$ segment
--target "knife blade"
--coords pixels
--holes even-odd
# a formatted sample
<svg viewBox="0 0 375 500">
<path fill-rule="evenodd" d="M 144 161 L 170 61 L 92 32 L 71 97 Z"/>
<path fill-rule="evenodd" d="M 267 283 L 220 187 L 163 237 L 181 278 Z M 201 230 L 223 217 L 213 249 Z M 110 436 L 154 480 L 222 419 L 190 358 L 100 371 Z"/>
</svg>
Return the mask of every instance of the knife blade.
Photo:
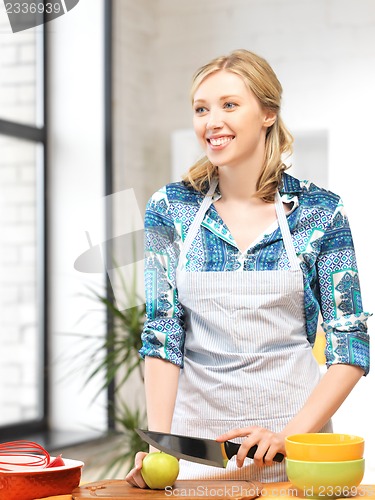
<svg viewBox="0 0 375 500">
<path fill-rule="evenodd" d="M 240 447 L 240 444 L 229 441 L 221 443 L 211 439 L 193 437 L 181 435 L 136 429 L 139 436 L 147 443 L 164 452 L 181 459 L 207 465 L 225 468 L 229 459 L 236 455 Z M 255 445 L 248 451 L 247 458 L 253 458 L 258 447 Z M 284 455 L 278 452 L 273 459 L 276 462 L 282 462 Z"/>
</svg>

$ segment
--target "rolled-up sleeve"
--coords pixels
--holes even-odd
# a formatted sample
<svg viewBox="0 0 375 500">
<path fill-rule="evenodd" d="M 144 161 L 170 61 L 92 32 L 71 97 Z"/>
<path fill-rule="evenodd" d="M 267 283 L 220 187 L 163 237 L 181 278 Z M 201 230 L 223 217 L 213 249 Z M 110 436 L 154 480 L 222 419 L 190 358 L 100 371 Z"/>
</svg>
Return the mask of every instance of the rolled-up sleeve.
<svg viewBox="0 0 375 500">
<path fill-rule="evenodd" d="M 344 315 L 340 318 L 323 324 L 327 339 L 326 356 L 328 366 L 335 363 L 341 363 L 359 366 L 363 369 L 366 375 L 368 374 L 370 365 L 369 354 L 369 337 L 367 333 L 367 320 L 370 314 L 363 312 L 358 314 Z"/>
<path fill-rule="evenodd" d="M 334 364 L 347 364 L 361 367 L 367 376 L 370 366 L 369 336 L 367 332 L 367 319 L 371 314 L 363 311 L 361 293 L 353 242 L 348 220 L 341 199 L 322 239 L 321 247 L 317 264 L 323 321 L 322 325 L 326 336 L 326 358 L 327 366 Z"/>
<path fill-rule="evenodd" d="M 145 216 L 145 276 L 146 318 L 141 337 L 142 341 L 142 347 L 139 352 L 142 357 L 149 356 L 165 359 L 179 366 L 183 366 L 183 353 L 185 336 L 183 308 L 179 302 L 176 286 L 176 269 L 178 261 L 179 251 L 178 241 L 179 237 L 175 229 L 173 219 L 170 217 L 168 199 L 164 188 L 153 195 L 147 205 Z"/>
</svg>

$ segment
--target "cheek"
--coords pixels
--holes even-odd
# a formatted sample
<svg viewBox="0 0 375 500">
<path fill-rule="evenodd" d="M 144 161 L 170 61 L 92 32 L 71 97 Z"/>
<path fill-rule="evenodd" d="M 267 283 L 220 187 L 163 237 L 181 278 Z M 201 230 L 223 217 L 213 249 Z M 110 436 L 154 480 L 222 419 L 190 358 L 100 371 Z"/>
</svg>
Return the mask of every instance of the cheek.
<svg viewBox="0 0 375 500">
<path fill-rule="evenodd" d="M 205 132 L 206 130 L 205 123 L 203 123 L 203 120 L 194 119 L 193 122 L 193 127 L 196 135 L 199 141 L 204 142 L 206 142 L 205 137 Z"/>
</svg>

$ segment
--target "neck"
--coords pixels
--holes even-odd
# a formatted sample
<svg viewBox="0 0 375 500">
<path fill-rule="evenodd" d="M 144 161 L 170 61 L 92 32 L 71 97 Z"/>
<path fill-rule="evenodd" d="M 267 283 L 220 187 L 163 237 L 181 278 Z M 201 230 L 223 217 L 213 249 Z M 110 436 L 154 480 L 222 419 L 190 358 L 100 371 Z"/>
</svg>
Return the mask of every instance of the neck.
<svg viewBox="0 0 375 500">
<path fill-rule="evenodd" d="M 254 195 L 256 191 L 257 182 L 259 178 L 261 170 L 261 165 L 254 169 L 254 166 L 244 165 L 243 166 L 229 167 L 223 166 L 218 168 L 219 178 L 219 186 L 223 202 L 224 201 L 234 199 L 238 201 L 254 201 Z"/>
</svg>

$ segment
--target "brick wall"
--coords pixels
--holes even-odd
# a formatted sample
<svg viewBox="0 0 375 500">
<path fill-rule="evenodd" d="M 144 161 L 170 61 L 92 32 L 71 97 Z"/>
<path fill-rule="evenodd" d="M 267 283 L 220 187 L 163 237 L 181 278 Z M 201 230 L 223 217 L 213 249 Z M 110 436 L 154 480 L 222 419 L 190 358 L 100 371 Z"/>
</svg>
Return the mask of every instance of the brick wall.
<svg viewBox="0 0 375 500">
<path fill-rule="evenodd" d="M 38 382 L 37 378 L 38 356 L 36 286 L 36 146 L 28 142 L 0 135 L 0 409 L 0 425 L 33 419 L 38 416 Z M 36 79 L 35 55 L 36 37 L 35 33 L 19 34 L 11 34 L 6 17 L 1 14 L 0 35 L 0 118 L 34 124 L 36 119 L 35 107 Z"/>
</svg>

